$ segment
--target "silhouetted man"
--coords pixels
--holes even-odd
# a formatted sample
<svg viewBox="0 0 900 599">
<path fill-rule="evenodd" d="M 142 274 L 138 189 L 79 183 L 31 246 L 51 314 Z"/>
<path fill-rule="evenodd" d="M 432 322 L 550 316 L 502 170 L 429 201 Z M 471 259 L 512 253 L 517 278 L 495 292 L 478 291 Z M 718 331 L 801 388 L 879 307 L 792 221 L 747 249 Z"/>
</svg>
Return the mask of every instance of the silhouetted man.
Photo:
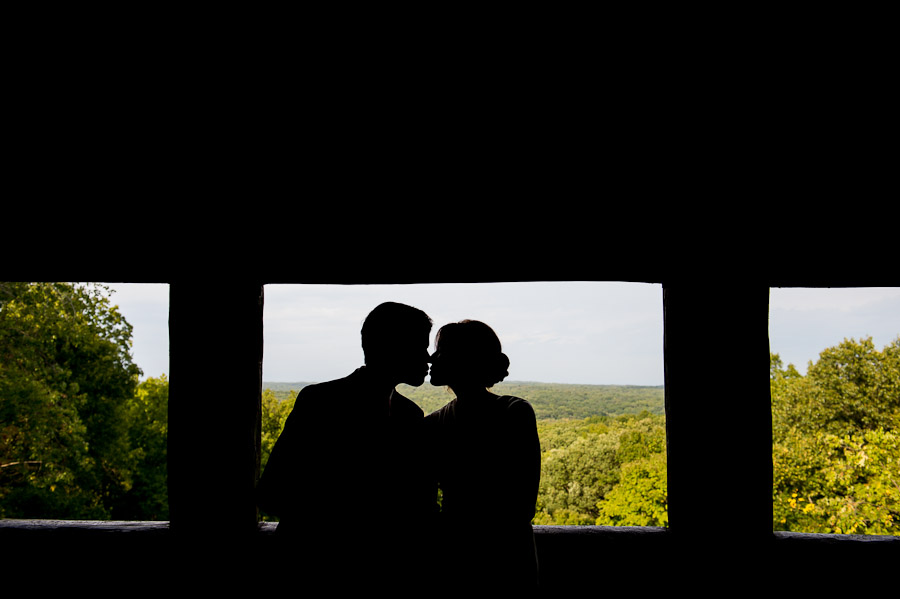
<svg viewBox="0 0 900 599">
<path fill-rule="evenodd" d="M 300 561 L 291 563 L 321 579 L 335 573 L 344 583 L 358 576 L 400 578 L 421 572 L 417 559 L 426 555 L 423 544 L 436 508 L 435 490 L 424 466 L 425 455 L 422 449 L 423 410 L 394 389 L 399 383 L 421 386 L 428 372 L 431 319 L 419 309 L 389 301 L 376 307 L 366 318 L 361 333 L 365 364 L 345 378 L 303 387 L 270 456 L 258 487 L 258 504 L 263 511 L 280 519 L 275 535 L 283 541 L 281 547 Z"/>
</svg>

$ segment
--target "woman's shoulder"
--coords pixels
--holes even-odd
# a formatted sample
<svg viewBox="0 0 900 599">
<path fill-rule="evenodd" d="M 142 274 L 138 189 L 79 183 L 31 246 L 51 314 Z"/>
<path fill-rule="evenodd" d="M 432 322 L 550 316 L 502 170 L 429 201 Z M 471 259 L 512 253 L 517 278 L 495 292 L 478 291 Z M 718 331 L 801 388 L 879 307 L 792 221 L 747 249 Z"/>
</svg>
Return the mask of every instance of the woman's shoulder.
<svg viewBox="0 0 900 599">
<path fill-rule="evenodd" d="M 426 420 L 433 422 L 442 421 L 454 414 L 456 406 L 456 399 L 454 399 L 443 406 L 433 411 L 426 415 Z"/>
<path fill-rule="evenodd" d="M 518 409 L 532 409 L 531 403 L 527 400 L 520 397 L 509 395 L 503 395 L 498 397 L 498 400 L 511 409 L 515 408 Z"/>
<path fill-rule="evenodd" d="M 498 402 L 505 407 L 505 409 L 511 416 L 523 418 L 534 419 L 535 415 L 533 407 L 529 401 L 523 398 L 509 395 L 499 396 Z"/>
</svg>

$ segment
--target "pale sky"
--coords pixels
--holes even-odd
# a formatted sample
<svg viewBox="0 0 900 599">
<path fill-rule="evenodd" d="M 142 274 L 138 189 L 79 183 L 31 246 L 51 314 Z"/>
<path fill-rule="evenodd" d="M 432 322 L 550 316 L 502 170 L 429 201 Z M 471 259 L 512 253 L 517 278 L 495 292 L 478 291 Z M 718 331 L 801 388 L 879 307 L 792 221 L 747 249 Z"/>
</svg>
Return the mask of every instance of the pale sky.
<svg viewBox="0 0 900 599">
<path fill-rule="evenodd" d="M 507 380 L 552 382 L 659 385 L 663 383 L 662 287 L 644 284 L 578 283 L 493 283 L 485 284 L 443 284 L 344 286 L 266 286 L 264 379 L 268 381 L 305 381 L 344 376 L 363 363 L 359 331 L 368 312 L 382 301 L 398 301 L 423 309 L 433 320 L 432 340 L 440 325 L 469 318 L 484 321 L 496 331 L 511 363 Z"/>
<path fill-rule="evenodd" d="M 779 354 L 784 365 L 793 364 L 801 374 L 805 374 L 810 361 L 816 362 L 822 350 L 840 344 L 845 338 L 858 340 L 871 336 L 876 350 L 881 350 L 900 336 L 900 288 L 836 288 L 832 289 L 774 288 L 770 290 L 770 306 L 769 327 L 770 351 Z"/>
<path fill-rule="evenodd" d="M 381 301 L 399 301 L 421 308 L 434 319 L 434 333 L 440 325 L 466 318 L 483 320 L 495 329 L 511 362 L 509 380 L 592 384 L 663 385 L 663 315 L 661 286 L 641 283 L 546 283 L 438 284 L 341 286 L 335 285 L 267 285 L 265 291 L 263 379 L 267 382 L 316 382 L 344 376 L 363 363 L 359 331 L 366 314 Z M 805 373 L 808 360 L 815 360 L 823 349 L 839 344 L 844 338 L 872 336 L 878 350 L 900 335 L 900 288 L 862 289 L 772 289 L 770 296 L 770 349 Z M 168 373 L 168 289 L 167 285 L 116 284 L 112 300 L 134 327 L 134 359 L 148 377 Z M 723 347 L 710 347 L 710 351 L 723 351 Z"/>
</svg>

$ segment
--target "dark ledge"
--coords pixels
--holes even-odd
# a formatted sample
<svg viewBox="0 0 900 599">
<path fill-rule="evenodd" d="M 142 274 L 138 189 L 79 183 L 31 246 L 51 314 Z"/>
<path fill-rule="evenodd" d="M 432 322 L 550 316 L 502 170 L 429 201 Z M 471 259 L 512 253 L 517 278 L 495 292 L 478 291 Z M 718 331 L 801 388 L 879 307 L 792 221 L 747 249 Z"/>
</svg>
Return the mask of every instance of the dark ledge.
<svg viewBox="0 0 900 599">
<path fill-rule="evenodd" d="M 67 534 L 113 534 L 118 533 L 163 535 L 169 532 L 169 522 L 127 521 L 68 520 L 28 520 L 6 519 L 0 521 L 0 535 L 15 531 L 41 533 L 56 532 Z"/>
<path fill-rule="evenodd" d="M 835 534 L 817 534 L 786 532 L 776 532 L 772 534 L 779 542 L 784 544 L 795 543 L 799 544 L 806 543 L 835 544 L 857 544 L 900 543 L 900 536 L 882 535 Z"/>
<path fill-rule="evenodd" d="M 4 519 L 0 521 L 0 536 L 16 531 L 23 532 L 59 532 L 73 534 L 122 534 L 165 535 L 169 533 L 169 523 L 152 521 L 124 521 Z M 551 538 L 587 538 L 617 540 L 631 539 L 662 540 L 671 534 L 667 528 L 626 526 L 620 527 L 598 526 L 554 526 L 538 525 L 533 528 L 538 539 Z M 872 544 L 900 544 L 900 536 L 868 535 L 813 534 L 788 532 L 773 532 L 771 538 L 781 544 L 867 545 Z M 264 537 L 274 533 L 277 524 L 262 521 L 258 526 L 258 532 Z"/>
<path fill-rule="evenodd" d="M 835 590 L 834 572 L 860 572 L 870 586 L 887 584 L 894 579 L 877 573 L 892 571 L 900 556 L 900 536 L 831 535 L 778 532 L 752 537 L 733 527 L 713 530 L 699 528 L 681 533 L 655 527 L 534 526 L 542 588 L 552 595 L 596 590 L 598 583 L 610 594 L 641 592 L 664 595 L 673 590 L 695 590 L 700 583 L 716 591 L 739 584 L 753 596 L 770 596 L 774 583 L 783 596 L 821 593 L 824 597 Z M 187 580 L 228 593 L 241 584 L 258 584 L 264 571 L 267 589 L 282 583 L 276 574 L 300 569 L 291 552 L 283 553 L 274 537 L 275 523 L 262 522 L 248 535 L 225 532 L 214 522 L 201 522 L 181 536 L 165 522 L 25 520 L 0 520 L 0 560 L 16 566 L 18 576 L 45 576 L 49 566 L 56 574 L 89 586 L 95 583 L 84 574 L 93 572 L 107 584 L 133 588 L 137 580 L 147 596 L 171 592 L 172 581 Z M 773 571 L 783 572 L 787 564 L 794 574 L 772 578 Z M 478 526 L 472 528 L 473 543 L 478 541 Z M 805 572 L 828 573 L 818 578 L 807 576 Z M 361 532 L 371 538 L 372 531 Z"/>
</svg>

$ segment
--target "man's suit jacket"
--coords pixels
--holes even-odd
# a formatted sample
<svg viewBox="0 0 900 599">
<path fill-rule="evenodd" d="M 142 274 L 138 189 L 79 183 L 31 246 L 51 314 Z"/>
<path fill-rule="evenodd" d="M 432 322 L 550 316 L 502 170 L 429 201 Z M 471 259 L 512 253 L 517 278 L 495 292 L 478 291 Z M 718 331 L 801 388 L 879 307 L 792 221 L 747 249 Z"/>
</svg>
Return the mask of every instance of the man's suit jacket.
<svg viewBox="0 0 900 599">
<path fill-rule="evenodd" d="M 391 552 L 415 556 L 432 524 L 436 511 L 436 492 L 423 437 L 424 412 L 414 403 L 394 390 L 388 404 L 373 395 L 366 370 L 364 366 L 345 378 L 303 387 L 273 449 L 257 488 L 258 506 L 266 513 L 279 519 L 277 534 L 299 539 L 320 557 L 331 555 L 347 558 L 351 555 Z"/>
</svg>

